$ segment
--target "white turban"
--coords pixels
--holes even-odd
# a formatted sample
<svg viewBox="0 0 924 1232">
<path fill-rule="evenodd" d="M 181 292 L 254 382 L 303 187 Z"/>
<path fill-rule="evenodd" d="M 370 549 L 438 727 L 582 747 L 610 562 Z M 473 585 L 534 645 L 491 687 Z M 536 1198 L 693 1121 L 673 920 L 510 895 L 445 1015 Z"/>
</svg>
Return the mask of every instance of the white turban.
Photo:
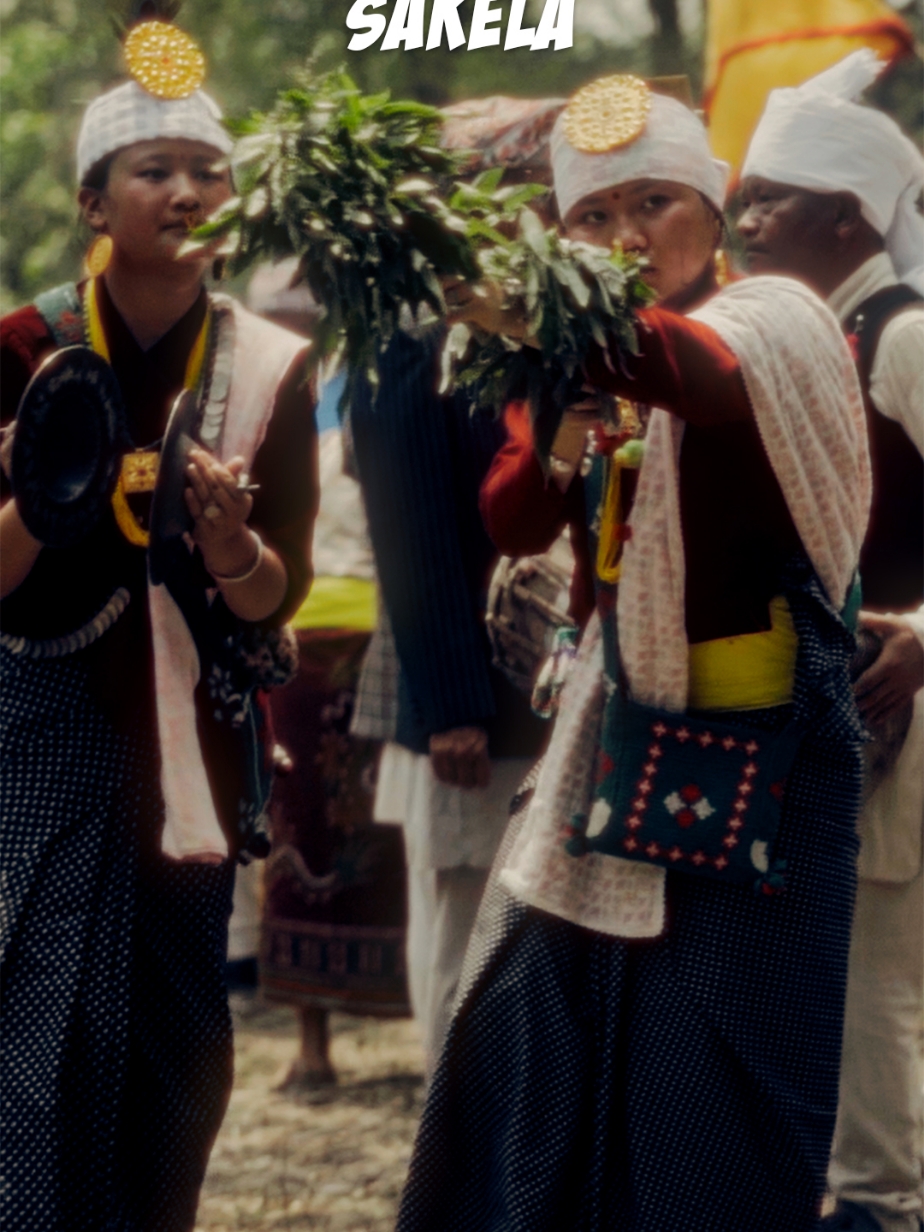
<svg viewBox="0 0 924 1232">
<path fill-rule="evenodd" d="M 872 50 L 863 48 L 797 88 L 772 90 L 746 156 L 741 176 L 754 176 L 816 192 L 850 192 L 859 199 L 862 215 L 883 239 L 898 276 L 924 294 L 924 221 L 915 204 L 924 184 L 924 157 L 889 116 L 854 101 L 885 67 Z"/>
<path fill-rule="evenodd" d="M 131 80 L 95 98 L 85 109 L 77 142 L 77 174 L 79 183 L 99 160 L 121 149 L 141 141 L 163 138 L 183 138 L 203 142 L 226 154 L 231 152 L 234 144 L 221 122 L 221 110 L 212 98 L 200 89 L 181 99 L 162 99 L 151 94 Z"/>
<path fill-rule="evenodd" d="M 692 187 L 704 195 L 721 214 L 730 166 L 712 156 L 703 124 L 689 108 L 674 98 L 654 93 L 643 134 L 631 143 L 603 153 L 585 153 L 574 148 L 565 136 L 563 115 L 556 121 L 551 138 L 551 153 L 555 191 L 562 220 L 577 201 L 588 195 L 635 179 L 646 178 L 670 180 Z"/>
</svg>

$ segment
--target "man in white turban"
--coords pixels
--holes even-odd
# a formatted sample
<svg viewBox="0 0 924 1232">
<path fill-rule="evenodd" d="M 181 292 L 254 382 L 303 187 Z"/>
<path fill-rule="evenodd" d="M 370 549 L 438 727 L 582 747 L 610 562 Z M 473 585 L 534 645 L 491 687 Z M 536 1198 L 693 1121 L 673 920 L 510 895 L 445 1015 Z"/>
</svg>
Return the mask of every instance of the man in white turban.
<svg viewBox="0 0 924 1232">
<path fill-rule="evenodd" d="M 924 878 L 921 873 L 924 805 L 924 351 L 924 223 L 917 204 L 924 182 L 924 158 L 889 117 L 854 101 L 883 68 L 872 52 L 864 49 L 796 89 L 772 92 L 744 162 L 742 190 L 745 209 L 738 222 L 752 271 L 799 277 L 826 298 L 853 342 L 866 401 L 873 466 L 873 508 L 860 566 L 866 607 L 860 621 L 881 643 L 881 654 L 855 683 L 859 710 L 877 738 L 870 763 L 879 758 L 879 775 L 869 774 L 861 823 L 860 877 L 852 941 L 838 1124 L 829 1181 L 838 1199 L 837 1211 L 821 1223 L 826 1232 L 918 1232 L 921 1227 L 924 1057 L 920 1045 L 924 1005 Z"/>
</svg>

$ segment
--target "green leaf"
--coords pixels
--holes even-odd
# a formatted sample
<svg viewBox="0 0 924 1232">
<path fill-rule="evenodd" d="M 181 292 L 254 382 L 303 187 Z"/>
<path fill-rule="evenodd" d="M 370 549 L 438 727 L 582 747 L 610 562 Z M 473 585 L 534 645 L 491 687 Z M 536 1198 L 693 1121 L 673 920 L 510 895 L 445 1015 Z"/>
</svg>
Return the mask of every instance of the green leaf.
<svg viewBox="0 0 924 1232">
<path fill-rule="evenodd" d="M 475 178 L 474 185 L 475 190 L 483 194 L 488 195 L 493 194 L 499 187 L 504 171 L 502 167 L 491 168 L 481 173 Z"/>
</svg>

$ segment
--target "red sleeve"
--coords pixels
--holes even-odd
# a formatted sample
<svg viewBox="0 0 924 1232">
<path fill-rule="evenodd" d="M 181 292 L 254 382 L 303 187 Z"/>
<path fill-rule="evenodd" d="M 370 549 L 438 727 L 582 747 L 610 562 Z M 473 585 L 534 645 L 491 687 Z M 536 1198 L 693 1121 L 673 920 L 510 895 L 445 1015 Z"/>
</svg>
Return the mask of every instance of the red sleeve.
<svg viewBox="0 0 924 1232">
<path fill-rule="evenodd" d="M 496 455 L 480 490 L 480 509 L 486 529 L 500 551 L 509 556 L 536 555 L 548 550 L 566 525 L 570 525 L 572 546 L 576 563 L 570 591 L 570 613 L 577 623 L 583 628 L 594 607 L 594 593 L 582 482 L 576 477 L 564 494 L 553 482 L 547 484 L 534 451 L 532 431 L 526 404 L 519 402 L 509 405 L 503 416 L 509 439 Z"/>
<path fill-rule="evenodd" d="M 547 483 L 534 451 L 532 432 L 526 403 L 514 402 L 507 407 L 503 416 L 508 438 L 495 457 L 480 489 L 480 510 L 488 534 L 502 553 L 512 556 L 534 555 L 546 551 L 575 514 L 575 498 L 581 495 L 573 483 L 565 494 L 553 483 Z"/>
<path fill-rule="evenodd" d="M 0 318 L 0 424 L 6 425 L 14 419 L 23 393 L 40 361 L 56 347 L 43 317 L 31 305 Z M 11 487 L 5 474 L 0 473 L 0 497 L 4 502 L 11 494 Z"/>
<path fill-rule="evenodd" d="M 615 372 L 610 369 L 602 352 L 598 351 L 588 364 L 588 374 L 592 383 L 601 389 L 635 401 L 667 409 L 686 421 L 704 427 L 753 419 L 752 411 L 738 360 L 711 327 L 664 309 L 650 308 L 639 312 L 638 338 L 641 351 L 639 356 L 620 357 L 613 353 L 611 362 Z"/>
<path fill-rule="evenodd" d="M 29 380 L 43 358 L 56 347 L 44 320 L 35 307 L 30 305 L 0 318 L 0 422 L 7 423 L 15 417 L 19 402 Z"/>
<path fill-rule="evenodd" d="M 251 476 L 261 487 L 255 497 L 250 524 L 258 529 L 268 545 L 272 546 L 283 560 L 287 575 L 286 597 L 268 623 L 280 623 L 292 617 L 307 593 L 312 578 L 311 545 L 313 526 L 319 504 L 318 441 L 315 423 L 313 391 L 304 379 L 304 353 L 294 361 L 277 392 L 273 416 L 251 469 Z"/>
</svg>

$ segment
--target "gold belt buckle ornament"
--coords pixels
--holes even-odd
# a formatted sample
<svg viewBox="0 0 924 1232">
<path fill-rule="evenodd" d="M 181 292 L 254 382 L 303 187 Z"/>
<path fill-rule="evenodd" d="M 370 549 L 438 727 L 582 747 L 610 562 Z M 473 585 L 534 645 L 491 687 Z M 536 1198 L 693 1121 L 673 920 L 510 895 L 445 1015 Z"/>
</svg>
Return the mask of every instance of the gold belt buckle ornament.
<svg viewBox="0 0 924 1232">
<path fill-rule="evenodd" d="M 651 107 L 651 90 L 645 81 L 633 75 L 622 74 L 605 77 L 592 82 L 578 90 L 567 105 L 563 120 L 565 136 L 572 147 L 586 153 L 603 153 L 631 143 L 643 133 Z"/>
<path fill-rule="evenodd" d="M 122 460 L 121 480 L 123 490 L 126 494 L 154 492 L 159 463 L 159 452 L 148 450 L 125 454 Z"/>
</svg>

